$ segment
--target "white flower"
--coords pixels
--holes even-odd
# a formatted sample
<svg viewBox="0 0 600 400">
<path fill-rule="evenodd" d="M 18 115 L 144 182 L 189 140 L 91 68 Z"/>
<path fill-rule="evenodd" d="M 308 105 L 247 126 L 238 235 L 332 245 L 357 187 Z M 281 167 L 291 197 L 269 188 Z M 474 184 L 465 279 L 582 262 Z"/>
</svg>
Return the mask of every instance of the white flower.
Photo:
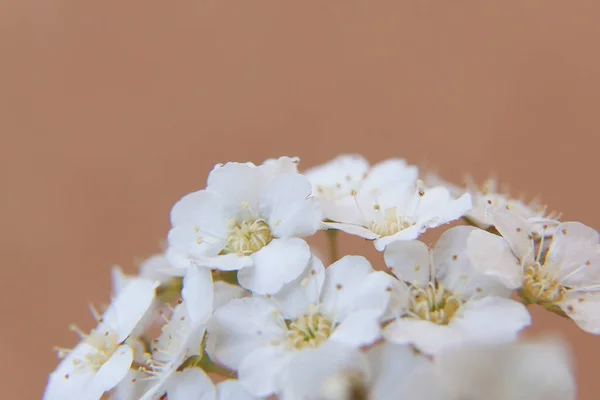
<svg viewBox="0 0 600 400">
<path fill-rule="evenodd" d="M 466 346 L 450 350 L 439 355 L 434 362 L 444 385 L 452 390 L 452 398 L 457 399 L 516 400 L 572 400 L 576 399 L 575 380 L 572 372 L 570 356 L 562 343 L 554 339 L 547 339 L 528 342 L 493 345 Z"/>
<path fill-rule="evenodd" d="M 398 278 L 407 284 L 395 287 L 395 295 L 404 300 L 404 307 L 397 310 L 398 318 L 384 329 L 384 337 L 389 341 L 402 344 L 413 344 L 426 353 L 435 354 L 446 348 L 467 342 L 509 341 L 515 339 L 517 332 L 530 324 L 531 318 L 523 305 L 508 298 L 510 290 L 495 277 L 485 275 L 477 271 L 467 250 L 467 242 L 470 234 L 479 229 L 466 226 L 457 226 L 446 231 L 440 238 L 431 252 L 424 243 L 417 241 L 397 242 L 387 248 L 384 254 L 386 264 Z"/>
<path fill-rule="evenodd" d="M 250 400 L 259 399 L 252 396 L 235 380 L 226 380 L 215 385 L 202 369 L 193 367 L 191 368 L 186 368 L 173 374 L 167 386 L 168 400 Z"/>
<path fill-rule="evenodd" d="M 308 350 L 298 355 L 283 369 L 282 378 L 289 382 L 280 397 L 283 400 L 351 400 L 358 399 L 381 400 L 393 399 L 426 400 L 454 400 L 442 384 L 432 363 L 424 357 L 416 354 L 409 346 L 392 344 L 386 342 L 375 345 L 364 354 L 357 350 L 334 342 L 329 342 L 320 347 Z"/>
<path fill-rule="evenodd" d="M 102 316 L 96 315 L 99 325 L 87 335 L 73 328 L 82 337 L 82 341 L 72 350 L 60 349 L 58 355 L 64 358 L 54 372 L 50 375 L 44 396 L 44 400 L 81 399 L 97 400 L 107 391 L 113 388 L 126 376 L 133 361 L 134 352 L 131 346 L 126 341 L 138 323 L 146 313 L 154 298 L 158 282 L 144 279 L 135 279 L 127 284 L 114 300 Z"/>
<path fill-rule="evenodd" d="M 171 220 L 173 227 L 169 233 L 169 259 L 177 266 L 188 266 L 193 264 L 225 270 L 239 270 L 238 277 L 241 286 L 260 294 L 275 294 L 284 284 L 290 282 L 303 272 L 310 258 L 310 248 L 300 237 L 313 235 L 321 225 L 321 212 L 317 199 L 309 197 L 311 192 L 310 182 L 300 174 L 288 172 L 285 159 L 278 168 L 274 160 L 258 167 L 250 164 L 230 163 L 217 167 L 210 173 L 206 190 L 191 193 L 176 203 L 171 212 Z"/>
<path fill-rule="evenodd" d="M 472 208 L 470 194 L 465 194 L 457 199 L 452 199 L 448 190 L 442 187 L 436 187 L 425 190 L 421 181 L 408 180 L 381 187 L 363 187 L 354 197 L 354 205 L 353 212 L 348 214 L 346 219 L 335 222 L 325 222 L 328 228 L 336 229 L 374 241 L 377 250 L 382 251 L 391 243 L 398 241 L 412 240 L 416 238 L 427 229 L 439 226 L 459 218 Z"/>
<path fill-rule="evenodd" d="M 389 159 L 370 167 L 368 162 L 363 156 L 352 154 L 341 155 L 326 163 L 306 170 L 304 174 L 311 182 L 314 194 L 321 200 L 324 218 L 334 221 L 353 223 L 361 223 L 356 211 L 355 195 L 362 190 L 367 192 L 377 188 L 381 189 L 405 182 L 412 182 L 416 180 L 418 172 L 416 167 L 407 165 L 406 161 L 402 159 Z"/>
<path fill-rule="evenodd" d="M 467 399 L 504 400 L 575 400 L 575 386 L 569 357 L 563 346 L 554 340 L 534 342 L 461 346 L 441 353 L 431 361 L 417 354 L 408 346 L 386 343 L 381 343 L 371 348 L 365 353 L 331 342 L 320 347 L 303 352 L 286 365 L 281 375 L 289 382 L 280 398 L 284 400 L 351 400 L 358 399 L 381 400 L 393 399 L 426 400 L 463 400 Z"/>
<path fill-rule="evenodd" d="M 152 342 L 152 358 L 147 361 L 146 366 L 143 370 L 151 380 L 150 386 L 141 399 L 147 400 L 155 399 L 167 391 L 171 381 L 177 370 L 183 363 L 191 357 L 201 358 L 205 352 L 203 346 L 206 323 L 212 314 L 213 306 L 213 284 L 210 270 L 194 266 L 189 268 L 183 282 L 182 299 L 175 308 L 169 322 L 162 327 L 161 334 L 158 339 Z"/>
<path fill-rule="evenodd" d="M 501 278 L 509 287 L 517 289 L 522 299 L 527 303 L 538 304 L 552 311 L 569 316 L 581 329 L 594 334 L 600 334 L 600 245 L 597 231 L 578 222 L 565 222 L 558 225 L 551 240 L 542 235 L 538 240 L 531 233 L 531 223 L 513 213 L 497 210 L 493 215 L 493 223 L 509 245 L 499 245 L 489 241 L 488 237 L 479 232 L 470 239 L 469 246 L 480 270 L 488 274 L 493 274 Z"/>
<path fill-rule="evenodd" d="M 346 256 L 325 270 L 320 262 L 314 258 L 307 275 L 300 285 L 307 294 L 302 295 L 295 290 L 278 294 L 269 298 L 254 297 L 234 300 L 215 311 L 213 321 L 209 324 L 207 350 L 213 359 L 238 372 L 240 383 L 251 393 L 257 396 L 265 396 L 281 391 L 286 383 L 279 380 L 279 372 L 289 361 L 306 349 L 314 348 L 328 341 L 333 341 L 357 348 L 372 343 L 380 338 L 380 318 L 387 307 L 393 278 L 383 272 L 375 272 L 365 258 L 356 256 Z"/>
<path fill-rule="evenodd" d="M 522 200 L 516 199 L 500 192 L 497 181 L 491 178 L 484 181 L 483 185 L 480 186 L 476 184 L 471 179 L 467 179 L 467 183 L 466 188 L 460 188 L 433 175 L 429 175 L 427 183 L 433 185 L 441 185 L 447 187 L 455 198 L 466 192 L 471 195 L 473 204 L 473 209 L 464 216 L 470 223 L 482 229 L 490 229 L 493 225 L 490 214 L 493 210 L 498 208 L 508 210 L 529 221 L 532 225 L 532 230 L 537 234 L 552 234 L 553 230 L 560 222 L 558 221 L 559 215 L 555 213 L 547 213 L 547 207 L 543 206 L 536 201 L 526 203 Z M 546 229 L 541 228 L 546 225 Z"/>
</svg>

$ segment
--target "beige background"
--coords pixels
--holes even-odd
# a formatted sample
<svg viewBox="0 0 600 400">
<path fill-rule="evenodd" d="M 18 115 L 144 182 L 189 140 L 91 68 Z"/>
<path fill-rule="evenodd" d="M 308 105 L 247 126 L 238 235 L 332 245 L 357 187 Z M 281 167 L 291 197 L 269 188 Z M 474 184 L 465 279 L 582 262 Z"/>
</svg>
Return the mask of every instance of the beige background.
<svg viewBox="0 0 600 400">
<path fill-rule="evenodd" d="M 596 166 L 600 94 L 600 5 L 597 1 L 521 0 L 502 1 L 428 0 L 400 1 L 242 1 L 4 0 L 0 6 L 0 94 L 2 247 L 0 373 L 4 398 L 40 399 L 47 375 L 57 364 L 52 345 L 73 346 L 76 338 L 66 330 L 69 323 L 92 326 L 86 303 L 102 304 L 109 295 L 109 267 L 116 262 L 133 272 L 135 259 L 156 252 L 169 227 L 168 210 L 181 195 L 201 187 L 212 164 L 229 160 L 261 161 L 268 156 L 299 155 L 305 168 L 342 152 L 361 152 L 374 161 L 394 155 L 436 167 L 451 179 L 472 171 L 479 179 L 494 171 L 518 193 L 541 196 L 553 208 L 563 211 L 566 220 L 582 220 L 596 228 L 600 222 Z M 582 399 L 595 399 L 600 388 L 597 378 L 600 339 L 583 333 L 565 320 L 535 311 L 540 330 L 562 330 L 574 346 Z M 344 248 L 349 252 L 370 248 L 352 238 Z"/>
</svg>

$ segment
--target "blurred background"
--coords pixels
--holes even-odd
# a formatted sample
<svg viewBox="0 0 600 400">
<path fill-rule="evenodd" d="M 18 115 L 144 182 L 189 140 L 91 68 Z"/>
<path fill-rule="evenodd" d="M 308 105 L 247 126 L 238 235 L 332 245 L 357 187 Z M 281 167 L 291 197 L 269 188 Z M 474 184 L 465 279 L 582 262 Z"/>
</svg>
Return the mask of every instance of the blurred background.
<svg viewBox="0 0 600 400">
<path fill-rule="evenodd" d="M 107 303 L 110 289 L 109 269 L 114 263 L 133 273 L 139 260 L 159 251 L 168 229 L 170 206 L 184 194 L 202 187 L 213 164 L 230 160 L 262 162 L 265 158 L 283 155 L 301 156 L 303 168 L 321 163 L 342 152 L 361 152 L 373 162 L 395 155 L 438 170 L 446 178 L 458 180 L 468 172 L 481 179 L 494 172 L 517 195 L 540 196 L 551 208 L 564 212 L 564 220 L 580 220 L 596 228 L 600 223 L 596 177 L 600 95 L 600 3 L 595 1 L 517 0 L 494 1 L 341 1 L 145 1 L 5 0 L 0 6 L 0 96 L 2 251 L 0 352 L 3 398 L 40 399 L 49 372 L 58 364 L 52 346 L 73 346 L 77 338 L 66 329 L 72 321 L 87 329 L 93 324 L 86 305 Z M 536 332 L 564 332 L 574 349 L 581 400 L 598 399 L 597 362 L 600 356 L 600 338 L 585 334 L 567 321 L 534 308 Z M 343 251 L 374 254 L 370 245 L 355 238 L 344 240 Z"/>
</svg>

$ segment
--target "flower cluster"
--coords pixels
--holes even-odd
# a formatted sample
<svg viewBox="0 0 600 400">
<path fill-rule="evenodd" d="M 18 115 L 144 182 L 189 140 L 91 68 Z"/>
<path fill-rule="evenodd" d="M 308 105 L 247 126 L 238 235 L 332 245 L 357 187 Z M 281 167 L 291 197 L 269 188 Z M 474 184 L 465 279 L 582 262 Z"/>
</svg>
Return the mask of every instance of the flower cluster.
<svg viewBox="0 0 600 400">
<path fill-rule="evenodd" d="M 563 222 L 534 203 L 527 204 L 497 191 L 492 181 L 479 188 L 471 183 L 462 189 L 430 174 L 419 180 L 419 170 L 398 158 L 371 165 L 359 155 L 342 155 L 323 165 L 299 172 L 297 158 L 270 159 L 261 164 L 231 162 L 214 166 L 203 189 L 184 196 L 172 208 L 167 250 L 146 260 L 135 277 L 126 275 L 117 266 L 113 270 L 113 301 L 102 314 L 92 310 L 98 326 L 88 333 L 72 328 L 82 339 L 73 349 L 57 349 L 61 362 L 50 375 L 44 399 L 183 400 L 261 399 L 273 396 L 287 400 L 379 400 L 399 398 L 433 400 L 575 399 L 575 388 L 568 351 L 558 339 L 519 341 L 519 333 L 532 323 L 526 305 L 535 304 L 571 320 L 586 332 L 600 334 L 600 243 L 597 231 L 578 222 Z M 336 256 L 339 231 L 371 241 L 381 257 L 372 264 L 363 255 Z M 305 239 L 325 230 L 332 249 L 328 267 Z M 417 239 L 424 231 L 453 222 L 432 247 Z"/>
</svg>

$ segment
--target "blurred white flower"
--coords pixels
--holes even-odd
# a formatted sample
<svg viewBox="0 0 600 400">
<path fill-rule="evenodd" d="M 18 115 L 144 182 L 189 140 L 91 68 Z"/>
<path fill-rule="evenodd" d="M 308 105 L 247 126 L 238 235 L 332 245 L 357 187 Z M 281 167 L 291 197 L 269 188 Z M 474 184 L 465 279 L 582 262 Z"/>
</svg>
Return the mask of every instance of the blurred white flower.
<svg viewBox="0 0 600 400">
<path fill-rule="evenodd" d="M 506 400 L 575 400 L 575 384 L 568 353 L 562 344 L 554 340 L 487 345 L 465 345 L 441 353 L 432 361 L 418 354 L 408 346 L 382 342 L 374 346 L 365 353 L 333 342 L 301 353 L 285 366 L 281 375 L 288 383 L 280 397 L 283 400 L 376 400 L 397 399 L 420 400 L 463 400 L 467 399 Z"/>
<path fill-rule="evenodd" d="M 498 276 L 507 284 L 512 283 L 512 288 L 517 289 L 525 303 L 538 304 L 552 311 L 569 316 L 581 329 L 594 334 L 600 334 L 600 245 L 598 231 L 578 222 L 565 222 L 558 225 L 551 239 L 542 235 L 538 240 L 531 235 L 531 223 L 515 214 L 499 209 L 493 213 L 493 223 L 510 246 L 495 246 L 489 243 L 484 232 L 478 231 L 470 238 L 469 247 L 479 269 L 486 273 Z"/>
<path fill-rule="evenodd" d="M 407 165 L 406 161 L 402 159 L 388 159 L 371 167 L 366 159 L 360 155 L 350 154 L 343 154 L 324 164 L 306 170 L 304 174 L 310 181 L 312 185 L 312 193 L 321 200 L 324 218 L 333 221 L 358 223 L 356 211 L 355 195 L 362 190 L 368 191 L 376 188 L 380 189 L 407 181 L 412 182 L 416 180 L 418 172 L 416 167 Z"/>
<path fill-rule="evenodd" d="M 555 339 L 546 339 L 512 344 L 467 346 L 450 350 L 439 355 L 435 361 L 442 383 L 451 390 L 453 399 L 520 400 L 572 400 L 576 398 L 575 382 L 569 353 L 563 343 Z"/>
<path fill-rule="evenodd" d="M 393 399 L 426 400 L 454 400 L 443 386 L 431 361 L 417 354 L 408 346 L 383 342 L 374 346 L 364 353 L 352 348 L 333 342 L 329 342 L 320 347 L 308 350 L 300 354 L 284 367 L 281 378 L 288 382 L 280 398 L 284 400 L 378 400 Z"/>
<path fill-rule="evenodd" d="M 465 194 L 457 199 L 452 199 L 448 190 L 443 187 L 436 187 L 429 189 L 425 189 L 421 181 L 407 180 L 380 188 L 376 187 L 371 188 L 363 187 L 354 197 L 354 205 L 353 212 L 348 214 L 348 219 L 324 223 L 329 228 L 336 229 L 374 241 L 374 245 L 378 251 L 383 251 L 390 243 L 415 239 L 428 228 L 432 228 L 458 219 L 472 208 L 470 194 Z"/>
<path fill-rule="evenodd" d="M 172 379 L 182 364 L 191 357 L 201 358 L 204 354 L 204 339 L 207 321 L 211 317 L 213 308 L 213 284 L 210 270 L 195 266 L 189 267 L 183 281 L 182 299 L 173 311 L 169 321 L 162 327 L 160 336 L 152 342 L 152 357 L 147 360 L 146 364 L 142 369 L 146 375 L 147 389 L 141 399 L 146 400 L 152 400 L 159 397 L 167 391 Z"/>
<path fill-rule="evenodd" d="M 207 349 L 211 357 L 231 369 L 237 370 L 240 383 L 251 393 L 257 396 L 266 396 L 281 391 L 287 382 L 280 381 L 280 370 L 298 354 L 307 349 L 317 347 L 326 342 L 333 341 L 357 348 L 373 343 L 380 338 L 380 318 L 387 307 L 393 278 L 383 272 L 375 272 L 365 258 L 356 256 L 346 256 L 325 270 L 319 261 L 313 259 L 308 276 L 303 280 L 301 286 L 307 295 L 292 291 L 267 298 L 254 297 L 235 300 L 215 311 L 214 317 L 209 325 Z"/>
<path fill-rule="evenodd" d="M 155 295 L 155 290 L 158 285 L 157 281 L 138 278 L 131 281 L 122 289 L 102 316 L 96 315 L 99 325 L 88 334 L 84 333 L 73 327 L 72 329 L 80 335 L 82 340 L 73 350 L 59 349 L 57 354 L 63 359 L 55 371 L 51 373 L 44 395 L 44 400 L 82 399 L 97 400 L 107 391 L 113 388 L 126 377 L 134 358 L 133 350 L 126 340 L 150 307 Z"/>
<path fill-rule="evenodd" d="M 457 226 L 446 231 L 440 238 L 431 252 L 424 243 L 417 241 L 396 242 L 388 247 L 384 254 L 386 264 L 397 277 L 406 284 L 394 286 L 394 293 L 397 318 L 384 328 L 384 337 L 391 342 L 402 344 L 413 344 L 422 351 L 428 354 L 436 354 L 445 349 L 466 342 L 510 341 L 515 339 L 518 331 L 530 324 L 531 317 L 523 305 L 508 298 L 511 292 L 497 277 L 482 274 L 473 263 L 467 245 L 469 237 L 477 228 L 465 226 Z"/>
<path fill-rule="evenodd" d="M 310 197 L 311 184 L 303 175 L 288 172 L 289 158 L 281 160 L 282 166 L 273 161 L 260 166 L 250 164 L 230 163 L 217 167 L 210 173 L 206 189 L 186 195 L 171 210 L 171 220 L 173 227 L 169 233 L 169 245 L 168 256 L 175 266 L 197 265 L 225 270 L 239 270 L 238 279 L 242 286 L 259 294 L 275 294 L 284 284 L 293 280 L 303 272 L 310 258 L 310 248 L 300 237 L 313 235 L 320 227 L 322 217 L 318 199 Z"/>
<path fill-rule="evenodd" d="M 443 180 L 434 174 L 430 174 L 426 179 L 427 184 L 433 186 L 443 186 L 449 189 L 452 195 L 457 198 L 466 192 L 471 195 L 473 204 L 473 209 L 464 216 L 471 224 L 485 230 L 490 229 L 493 225 L 490 214 L 495 209 L 506 209 L 531 223 L 531 231 L 537 235 L 542 234 L 551 235 L 559 222 L 560 215 L 556 213 L 547 213 L 547 207 L 543 206 L 536 201 L 527 202 L 511 197 L 507 194 L 502 193 L 498 186 L 498 182 L 492 178 L 485 180 L 481 186 L 477 185 L 472 179 L 467 179 L 467 183 L 464 189 Z M 545 224 L 546 228 L 542 229 Z"/>
</svg>

